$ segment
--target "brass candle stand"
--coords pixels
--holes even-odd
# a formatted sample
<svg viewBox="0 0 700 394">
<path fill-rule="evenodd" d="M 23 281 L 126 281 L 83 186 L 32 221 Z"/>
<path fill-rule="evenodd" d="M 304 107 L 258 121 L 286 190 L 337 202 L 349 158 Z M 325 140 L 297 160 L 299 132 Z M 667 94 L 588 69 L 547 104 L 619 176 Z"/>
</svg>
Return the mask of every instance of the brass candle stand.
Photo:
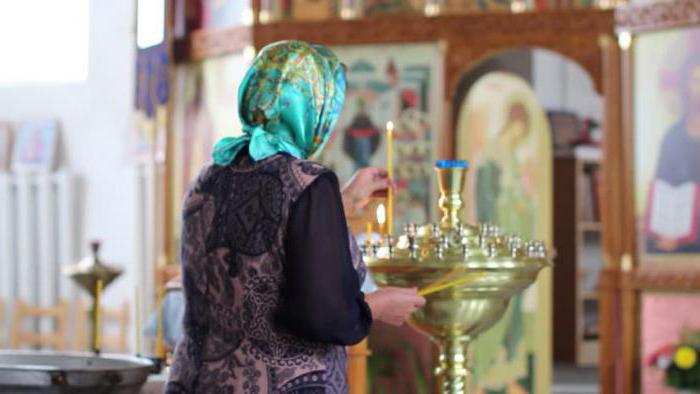
<svg viewBox="0 0 700 394">
<path fill-rule="evenodd" d="M 103 263 L 99 257 L 100 242 L 94 240 L 91 244 L 91 254 L 83 259 L 78 263 L 64 268 L 64 274 L 70 277 L 93 298 L 92 307 L 89 313 L 91 324 L 90 346 L 93 352 L 97 354 L 100 353 L 100 344 L 97 339 L 100 334 L 98 331 L 100 325 L 97 321 L 99 317 L 97 310 L 99 306 L 96 301 L 96 296 L 98 280 L 102 280 L 102 291 L 105 288 L 122 273 L 122 269 L 117 267 L 113 267 Z"/>
<path fill-rule="evenodd" d="M 387 234 L 381 244 L 363 246 L 363 254 L 374 279 L 379 286 L 418 287 L 426 297 L 426 305 L 413 314 L 409 322 L 419 330 L 429 335 L 438 347 L 434 362 L 436 381 L 435 393 L 466 394 L 469 389 L 470 366 L 468 347 L 479 335 L 493 326 L 504 314 L 511 298 L 534 283 L 541 269 L 551 265 L 552 257 L 542 241 L 527 241 L 514 234 L 502 234 L 497 226 L 487 224 L 471 225 L 461 222 L 461 211 L 464 205 L 462 198 L 467 168 L 466 162 L 456 161 L 439 161 L 436 169 L 441 193 L 439 203 L 443 216 L 440 223 L 423 225 L 409 224 L 405 227 L 405 234 L 395 239 Z"/>
</svg>

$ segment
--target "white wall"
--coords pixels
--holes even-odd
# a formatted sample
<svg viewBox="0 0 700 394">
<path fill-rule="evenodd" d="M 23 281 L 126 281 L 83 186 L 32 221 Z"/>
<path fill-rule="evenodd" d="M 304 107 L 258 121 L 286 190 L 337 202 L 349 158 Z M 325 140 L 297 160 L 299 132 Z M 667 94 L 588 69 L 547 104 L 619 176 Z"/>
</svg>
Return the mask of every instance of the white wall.
<svg viewBox="0 0 700 394">
<path fill-rule="evenodd" d="M 533 51 L 532 61 L 533 65 L 532 70 L 533 87 L 544 108 L 548 110 L 566 110 L 574 112 L 583 117 L 590 117 L 600 122 L 602 118 L 602 99 L 595 90 L 592 80 L 586 71 L 572 60 L 550 51 L 538 49 Z"/>
<path fill-rule="evenodd" d="M 105 293 L 105 304 L 114 305 L 133 297 L 136 258 L 135 219 L 136 205 L 134 176 L 127 155 L 127 137 L 132 124 L 132 115 L 134 63 L 134 2 L 127 0 L 91 0 L 90 20 L 89 69 L 88 81 L 82 84 L 34 86 L 0 86 L 0 119 L 13 121 L 36 118 L 55 118 L 60 121 L 63 144 L 63 164 L 80 177 L 82 183 L 81 200 L 78 207 L 80 232 L 80 255 L 87 253 L 87 243 L 94 238 L 103 240 L 103 259 L 122 266 L 127 272 Z"/>
</svg>

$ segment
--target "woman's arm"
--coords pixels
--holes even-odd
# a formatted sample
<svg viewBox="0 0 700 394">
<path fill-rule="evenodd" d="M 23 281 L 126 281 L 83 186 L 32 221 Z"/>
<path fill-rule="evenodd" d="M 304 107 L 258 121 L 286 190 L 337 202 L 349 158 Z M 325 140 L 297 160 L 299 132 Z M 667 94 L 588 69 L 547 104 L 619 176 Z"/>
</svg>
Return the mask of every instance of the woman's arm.
<svg viewBox="0 0 700 394">
<path fill-rule="evenodd" d="M 342 193 L 342 203 L 346 217 L 352 217 L 360 215 L 372 195 L 378 191 L 386 190 L 391 186 L 391 182 L 385 169 L 380 167 L 367 167 L 361 169 L 356 172 L 343 188 Z"/>
<path fill-rule="evenodd" d="M 284 264 L 285 281 L 281 293 L 281 304 L 276 316 L 277 322 L 296 335 L 310 340 L 345 345 L 357 343 L 367 335 L 372 321 L 372 314 L 360 289 L 359 278 L 353 267 L 349 246 L 348 232 L 337 177 L 330 172 L 321 175 L 303 193 L 292 207 L 288 224 L 285 242 L 286 260 Z"/>
</svg>

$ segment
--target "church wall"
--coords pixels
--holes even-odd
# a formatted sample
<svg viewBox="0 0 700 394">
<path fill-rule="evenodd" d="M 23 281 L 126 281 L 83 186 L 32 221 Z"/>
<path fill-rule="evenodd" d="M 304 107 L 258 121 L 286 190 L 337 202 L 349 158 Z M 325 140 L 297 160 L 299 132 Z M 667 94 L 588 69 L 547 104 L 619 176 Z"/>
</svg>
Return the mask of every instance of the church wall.
<svg viewBox="0 0 700 394">
<path fill-rule="evenodd" d="M 87 253 L 87 242 L 92 239 L 103 239 L 102 255 L 105 260 L 125 268 L 126 273 L 106 290 L 105 305 L 116 305 L 131 297 L 135 283 L 136 249 L 137 244 L 134 230 L 136 225 L 136 188 L 134 172 L 127 155 L 127 138 L 132 128 L 132 103 L 134 56 L 134 1 L 95 0 L 91 2 L 90 14 L 89 73 L 86 82 L 57 85 L 23 85 L 0 87 L 0 119 L 12 121 L 41 118 L 55 118 L 61 123 L 62 163 L 80 178 L 78 210 L 79 244 L 81 256 Z"/>
</svg>

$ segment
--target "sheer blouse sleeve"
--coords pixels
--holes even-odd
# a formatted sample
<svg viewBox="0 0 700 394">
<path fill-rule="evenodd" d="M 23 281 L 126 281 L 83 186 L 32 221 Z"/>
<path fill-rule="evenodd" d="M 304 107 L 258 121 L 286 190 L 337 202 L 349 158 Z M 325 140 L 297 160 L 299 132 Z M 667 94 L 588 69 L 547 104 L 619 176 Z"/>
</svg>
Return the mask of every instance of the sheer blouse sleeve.
<svg viewBox="0 0 700 394">
<path fill-rule="evenodd" d="M 284 267 L 284 284 L 281 290 L 281 304 L 276 315 L 277 322 L 296 335 L 309 340 L 344 345 L 352 345 L 362 340 L 368 333 L 372 321 L 371 312 L 360 289 L 359 278 L 353 266 L 349 246 L 348 230 L 343 210 L 338 182 L 334 173 L 324 173 L 315 180 L 302 194 L 291 209 L 285 242 L 286 259 Z"/>
</svg>

